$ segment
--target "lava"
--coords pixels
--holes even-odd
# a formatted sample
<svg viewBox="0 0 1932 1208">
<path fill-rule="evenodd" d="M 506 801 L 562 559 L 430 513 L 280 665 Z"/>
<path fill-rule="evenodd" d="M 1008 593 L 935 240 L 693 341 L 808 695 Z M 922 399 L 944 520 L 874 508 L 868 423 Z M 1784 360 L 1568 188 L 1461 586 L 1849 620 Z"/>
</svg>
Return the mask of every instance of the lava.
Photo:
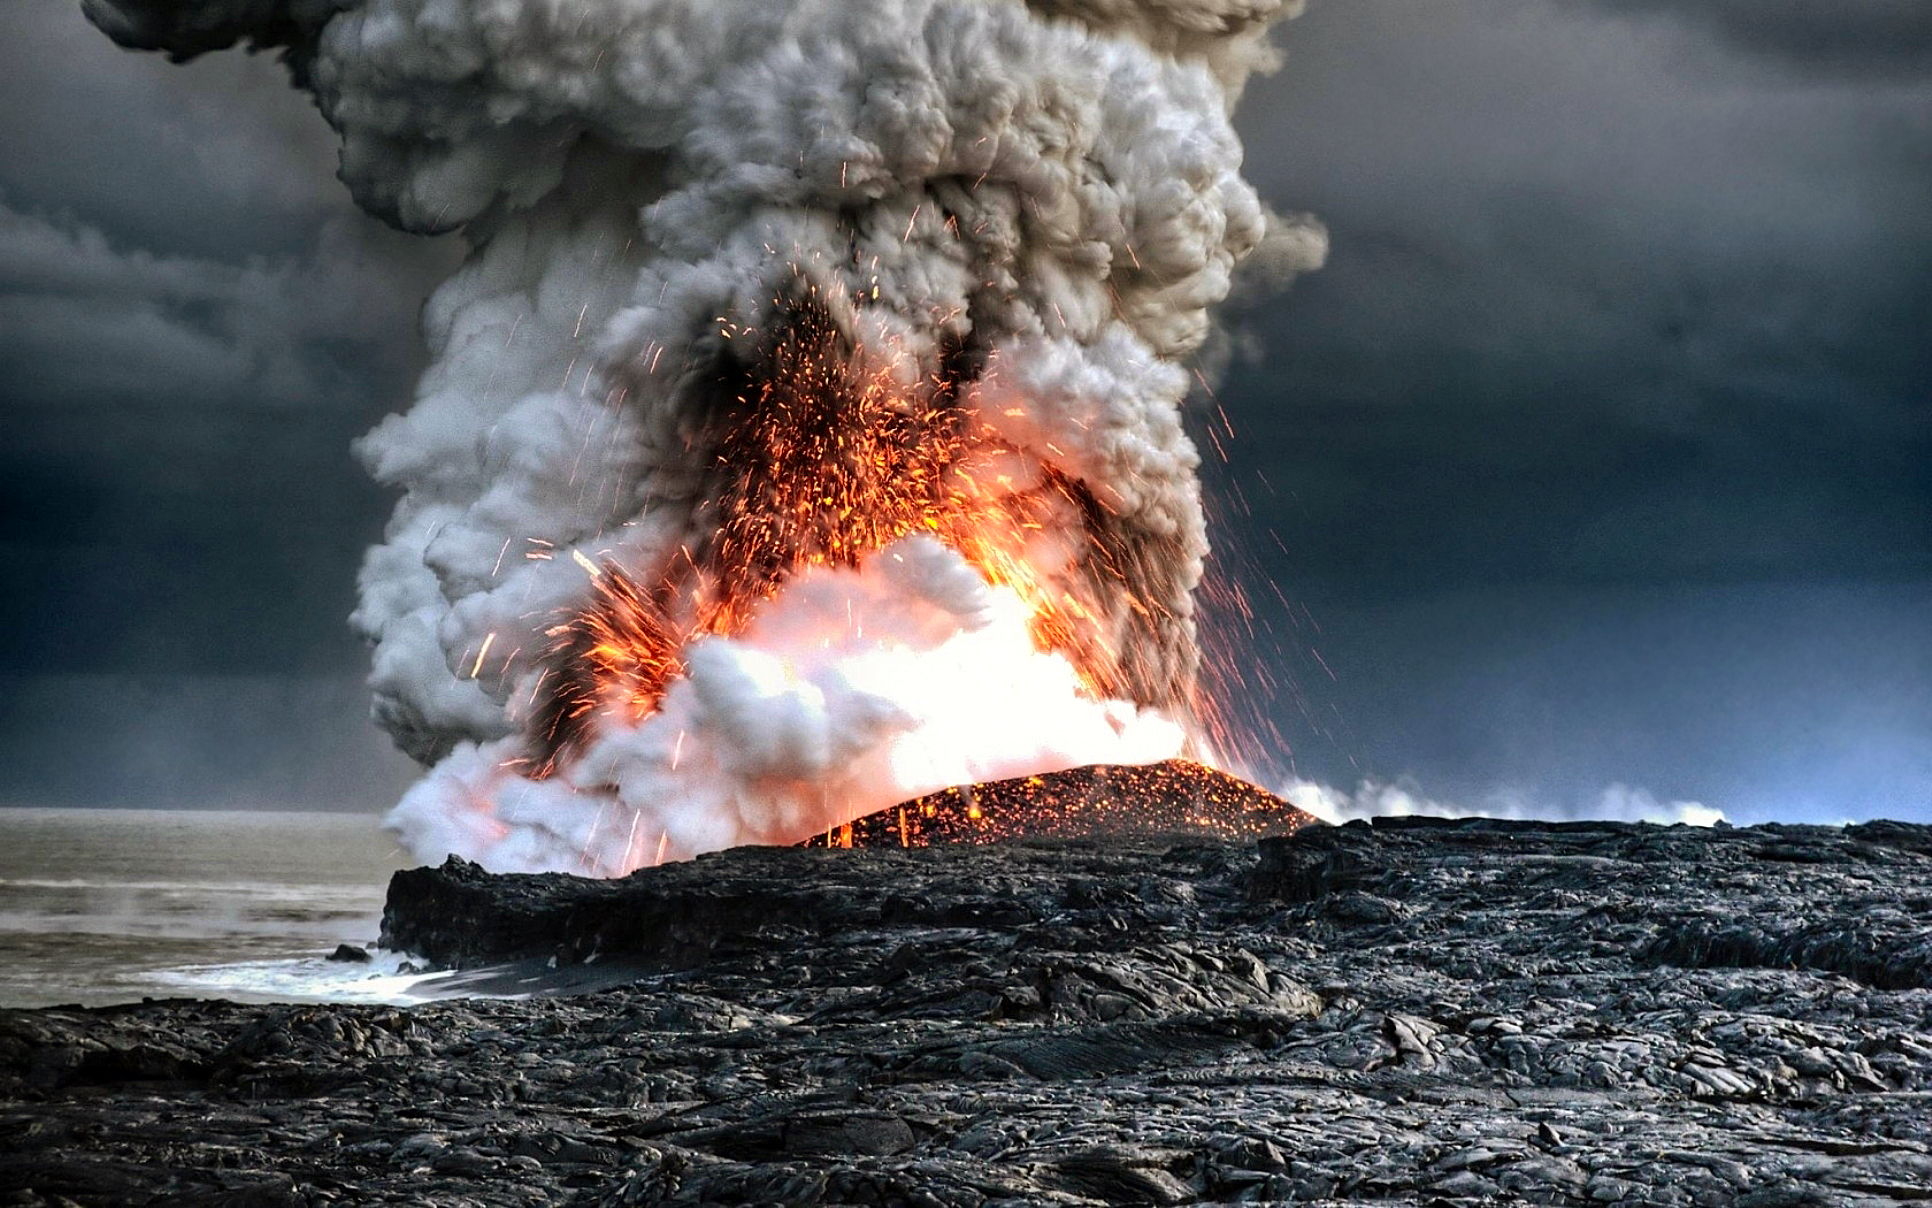
<svg viewBox="0 0 1932 1208">
<path fill-rule="evenodd" d="M 631 566 L 587 563 L 593 582 L 588 602 L 567 612 L 545 632 L 552 640 L 538 700 L 525 725 L 533 752 L 519 763 L 545 777 L 588 743 L 603 720 L 631 726 L 655 713 L 669 684 L 686 670 L 680 651 L 699 636 L 737 637 L 795 573 L 808 566 L 857 567 L 863 559 L 912 534 L 930 534 L 963 557 L 989 585 L 1011 589 L 1028 604 L 1034 648 L 1068 658 L 1092 699 L 1126 698 L 1190 717 L 1192 677 L 1135 675 L 1133 626 L 1170 621 L 1169 610 L 1138 582 L 1147 555 L 1123 540 L 1111 514 L 1084 483 L 1008 444 L 960 400 L 974 357 L 962 344 L 943 350 L 938 369 L 918 375 L 892 359 L 879 363 L 841 331 L 815 285 L 800 275 L 775 303 L 770 333 L 720 324 L 720 334 L 740 347 L 764 345 L 748 364 L 729 359 L 719 368 L 713 422 L 691 442 L 709 462 L 704 540 L 680 549 L 647 583 Z M 1048 529 L 1077 530 L 1085 545 L 1072 553 L 1079 575 L 1054 575 L 1029 545 Z M 1112 600 L 1114 624 L 1099 604 Z"/>
<path fill-rule="evenodd" d="M 1222 840 L 1248 840 L 1292 833 L 1320 820 L 1275 795 L 1228 774 L 1192 761 L 1176 759 L 1148 765 L 1092 766 L 983 784 L 958 786 L 858 818 L 808 839 L 800 846 L 850 848 L 992 842 L 1031 837 L 1061 838 L 1159 834 L 1196 835 Z"/>
</svg>

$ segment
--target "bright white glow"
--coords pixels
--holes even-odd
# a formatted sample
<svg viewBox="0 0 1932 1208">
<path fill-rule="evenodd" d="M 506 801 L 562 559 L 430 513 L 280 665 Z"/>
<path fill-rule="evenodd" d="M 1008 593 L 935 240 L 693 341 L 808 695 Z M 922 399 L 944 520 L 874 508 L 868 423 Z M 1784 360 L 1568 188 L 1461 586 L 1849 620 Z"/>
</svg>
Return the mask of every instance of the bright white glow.
<svg viewBox="0 0 1932 1208">
<path fill-rule="evenodd" d="M 855 570 L 809 567 L 765 607 L 740 639 L 700 638 L 686 650 L 687 675 L 671 684 L 660 711 L 635 725 L 608 718 L 582 756 L 547 781 L 531 781 L 500 766 L 517 751 L 513 741 L 465 747 L 438 766 L 392 812 L 387 823 L 425 860 L 453 852 L 499 871 L 573 870 L 604 876 L 743 843 L 792 843 L 881 808 L 951 785 L 1028 775 L 1092 763 L 1148 763 L 1179 755 L 1185 738 L 1179 725 L 1153 711 L 1089 696 L 1065 658 L 1035 650 L 1028 628 L 1029 609 L 1014 592 L 987 584 L 959 555 L 926 536 L 897 541 Z"/>
</svg>

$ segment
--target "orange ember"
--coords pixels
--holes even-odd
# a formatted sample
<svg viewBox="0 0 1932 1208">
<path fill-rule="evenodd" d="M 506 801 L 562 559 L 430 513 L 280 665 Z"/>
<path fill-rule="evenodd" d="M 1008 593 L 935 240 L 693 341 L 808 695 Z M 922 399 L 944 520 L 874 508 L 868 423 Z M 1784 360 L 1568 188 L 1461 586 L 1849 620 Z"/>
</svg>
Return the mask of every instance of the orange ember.
<svg viewBox="0 0 1932 1208">
<path fill-rule="evenodd" d="M 535 719 L 535 732 L 542 737 L 545 755 L 535 770 L 539 777 L 552 773 L 562 752 L 586 734 L 600 712 L 617 709 L 634 721 L 656 710 L 665 685 L 684 670 L 680 653 L 689 634 L 673 619 L 674 583 L 665 577 L 647 590 L 613 564 L 605 563 L 594 577 L 592 602 L 586 609 L 546 632 L 553 642 L 543 683 L 548 688 Z"/>
<path fill-rule="evenodd" d="M 1145 766 L 1098 765 L 1003 781 L 951 788 L 859 818 L 800 844 L 807 847 L 914 847 L 958 843 L 988 843 L 1023 837 L 1093 837 L 1138 834 L 1189 834 L 1239 840 L 1292 833 L 1320 821 L 1288 802 L 1248 782 L 1191 761 L 1173 760 Z"/>
<path fill-rule="evenodd" d="M 628 567 L 594 566 L 590 604 L 548 630 L 552 643 L 530 720 L 535 775 L 547 775 L 609 715 L 632 725 L 656 711 L 669 682 L 683 670 L 678 653 L 696 636 L 736 636 L 795 572 L 812 565 L 850 567 L 910 533 L 929 533 L 963 556 L 989 583 L 1013 589 L 1031 609 L 1035 646 L 1067 656 L 1095 698 L 1124 698 L 1182 714 L 1190 707 L 1193 667 L 1146 666 L 1144 651 L 1182 621 L 1161 605 L 1146 568 L 1158 564 L 1163 552 L 1135 544 L 1083 484 L 1052 467 L 1019 457 L 962 406 L 958 395 L 974 369 L 964 346 L 940 350 L 937 367 L 917 374 L 868 354 L 841 329 L 813 286 L 801 280 L 780 304 L 770 334 L 720 326 L 721 355 L 707 427 L 690 438 L 709 471 L 698 528 L 713 536 L 640 579 Z M 1029 542 L 1048 529 L 1085 532 L 1088 541 L 1067 566 L 1043 572 L 1030 560 Z"/>
</svg>

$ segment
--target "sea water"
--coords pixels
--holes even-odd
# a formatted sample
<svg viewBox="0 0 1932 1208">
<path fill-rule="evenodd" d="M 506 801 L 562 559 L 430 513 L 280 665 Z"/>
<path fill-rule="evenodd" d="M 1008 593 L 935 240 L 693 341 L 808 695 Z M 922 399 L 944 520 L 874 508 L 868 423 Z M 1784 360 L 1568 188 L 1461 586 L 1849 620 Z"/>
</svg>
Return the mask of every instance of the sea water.
<svg viewBox="0 0 1932 1208">
<path fill-rule="evenodd" d="M 102 1005 L 154 997 L 226 998 L 247 1001 L 406 998 L 413 978 L 397 975 L 401 957 L 379 953 L 370 965 L 327 960 L 341 942 L 366 947 L 376 941 L 388 875 L 412 863 L 371 816 L 322 812 L 0 809 L 0 1006 Z"/>
</svg>

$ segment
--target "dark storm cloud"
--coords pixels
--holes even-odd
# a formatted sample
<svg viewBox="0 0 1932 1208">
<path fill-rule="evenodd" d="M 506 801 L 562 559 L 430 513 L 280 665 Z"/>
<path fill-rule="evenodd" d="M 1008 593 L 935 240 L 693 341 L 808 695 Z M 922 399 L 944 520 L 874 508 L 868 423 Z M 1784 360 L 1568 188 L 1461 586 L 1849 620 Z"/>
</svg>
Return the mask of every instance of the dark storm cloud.
<svg viewBox="0 0 1932 1208">
<path fill-rule="evenodd" d="M 334 178 L 335 139 L 309 102 L 289 90 L 285 72 L 266 56 L 212 55 L 184 67 L 116 48 L 67 0 L 13 0 L 0 11 L 0 163 L 0 188 L 11 207 L 29 213 L 70 214 L 107 232 L 115 242 L 153 252 L 236 259 L 256 254 L 300 254 L 312 244 L 315 227 L 330 218 L 356 215 Z"/>
<path fill-rule="evenodd" d="M 116 246 L 103 231 L 66 217 L 18 212 L 0 198 L 0 320 L 11 334 L 0 363 L 20 405 L 110 399 L 129 408 L 293 408 L 342 402 L 362 385 L 359 367 L 341 360 L 343 349 L 370 349 L 392 363 L 408 358 L 390 346 L 412 324 L 415 306 L 403 289 L 408 273 L 339 225 L 324 226 L 307 256 L 229 260 L 164 255 Z"/>
<path fill-rule="evenodd" d="M 352 464 L 347 445 L 408 389 L 417 285 L 396 260 L 370 256 L 365 240 L 324 227 L 309 255 L 229 261 L 129 250 L 73 218 L 26 214 L 0 207 L 0 399 L 12 437 L 0 449 L 0 473 L 23 504 L 0 512 L 0 543 L 16 554 L 0 565 L 0 668 L 55 670 L 349 669 L 361 660 L 343 625 L 359 550 L 378 531 L 381 497 Z"/>
<path fill-rule="evenodd" d="M 447 269 L 453 249 L 395 234 L 355 210 L 333 178 L 333 137 L 311 106 L 288 90 L 284 72 L 266 57 L 215 56 L 185 68 L 118 50 L 61 0 L 23 0 L 0 13 L 0 352 L 0 640 L 0 672 L 357 672 L 363 656 L 344 628 L 359 551 L 378 531 L 384 500 L 349 458 L 349 441 L 406 398 L 418 356 L 414 317 L 425 289 Z"/>
<path fill-rule="evenodd" d="M 1421 793 L 1479 808 L 1493 798 L 1592 803 L 1614 781 L 1723 808 L 1734 819 L 1923 816 L 1932 792 L 1932 645 L 1923 622 L 1932 589 L 1932 227 L 1923 216 L 1932 164 L 1932 71 L 1915 70 L 1925 39 L 1891 6 L 1499 0 L 1424 5 L 1395 0 L 1320 0 L 1286 34 L 1288 69 L 1253 88 L 1241 116 L 1253 174 L 1276 206 L 1317 213 L 1332 231 L 1329 264 L 1254 315 L 1266 360 L 1221 390 L 1241 437 L 1224 472 L 1265 534 L 1218 530 L 1223 549 L 1244 544 L 1296 610 L 1269 609 L 1287 685 L 1278 714 L 1299 769 L 1337 785 L 1414 776 Z"/>
<path fill-rule="evenodd" d="M 0 806 L 136 806 L 154 804 L 208 808 L 343 809 L 366 808 L 391 801 L 407 786 L 414 766 L 380 740 L 366 720 L 366 688 L 359 676 L 88 674 L 13 676 L 0 673 L 0 734 L 7 738 L 8 759 L 0 760 Z"/>
<path fill-rule="evenodd" d="M 1582 0 L 1619 16 L 1661 16 L 1716 33 L 1742 49 L 1770 57 L 1798 72 L 1868 78 L 1875 73 L 1916 74 L 1932 68 L 1932 6 L 1921 0 Z"/>
<path fill-rule="evenodd" d="M 389 503 L 349 456 L 349 441 L 407 398 L 418 359 L 415 314 L 426 289 L 448 271 L 457 248 L 398 235 L 358 212 L 334 178 L 334 136 L 269 57 L 214 54 L 185 67 L 117 49 L 66 0 L 14 0 L 0 9 L 0 433 L 0 804 L 370 808 L 395 799 L 408 768 L 368 722 L 363 652 L 346 628 L 356 566 Z"/>
<path fill-rule="evenodd" d="M 1569 580 L 1925 573 L 1932 565 L 1927 341 L 1932 234 L 1921 222 L 1932 90 L 1922 85 L 1821 91 L 1720 54 L 1686 68 L 1691 27 L 1608 15 L 1609 7 L 1480 0 L 1454 8 L 1366 2 L 1321 5 L 1289 32 L 1289 71 L 1253 90 L 1243 115 L 1255 174 L 1276 203 L 1321 214 L 1333 233 L 1330 264 L 1265 311 L 1269 373 L 1231 381 L 1226 394 L 1246 434 L 1239 456 L 1297 492 L 1272 512 L 1285 546 L 1274 565 L 1293 576 Z"/>
</svg>

